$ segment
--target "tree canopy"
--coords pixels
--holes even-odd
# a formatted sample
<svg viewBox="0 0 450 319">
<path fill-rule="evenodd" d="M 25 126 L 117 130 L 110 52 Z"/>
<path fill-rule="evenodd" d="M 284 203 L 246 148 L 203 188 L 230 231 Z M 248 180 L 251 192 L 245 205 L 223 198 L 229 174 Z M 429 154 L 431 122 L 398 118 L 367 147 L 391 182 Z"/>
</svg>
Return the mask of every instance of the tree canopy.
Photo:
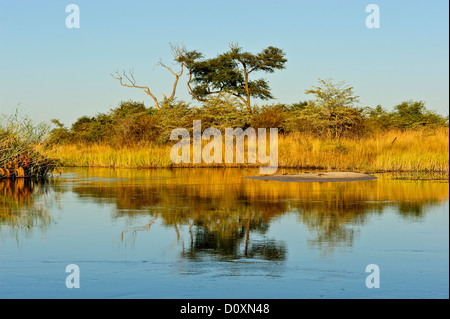
<svg viewBox="0 0 450 319">
<path fill-rule="evenodd" d="M 196 99 L 200 101 L 206 101 L 208 97 L 214 94 L 228 93 L 240 99 L 247 107 L 251 112 L 251 98 L 259 98 L 265 100 L 273 98 L 270 89 L 268 81 L 264 78 L 254 79 L 250 79 L 252 73 L 260 71 L 271 73 L 279 69 L 284 69 L 287 61 L 285 54 L 281 49 L 271 46 L 256 54 L 246 52 L 236 44 L 230 44 L 230 50 L 214 58 L 206 59 L 203 54 L 197 51 L 185 51 L 178 59 L 179 62 L 184 64 L 189 72 L 188 89 L 190 94 Z"/>
<path fill-rule="evenodd" d="M 305 91 L 306 94 L 311 94 L 315 96 L 314 100 L 309 102 L 306 108 L 300 111 L 301 115 L 299 117 L 314 131 L 326 132 L 329 137 L 339 138 L 349 131 L 358 131 L 359 126 L 363 121 L 363 109 L 356 106 L 359 101 L 357 96 L 353 93 L 353 87 L 346 85 L 344 81 L 334 83 L 329 79 L 325 80 L 319 79 L 320 86 L 314 86 L 310 89 Z"/>
</svg>

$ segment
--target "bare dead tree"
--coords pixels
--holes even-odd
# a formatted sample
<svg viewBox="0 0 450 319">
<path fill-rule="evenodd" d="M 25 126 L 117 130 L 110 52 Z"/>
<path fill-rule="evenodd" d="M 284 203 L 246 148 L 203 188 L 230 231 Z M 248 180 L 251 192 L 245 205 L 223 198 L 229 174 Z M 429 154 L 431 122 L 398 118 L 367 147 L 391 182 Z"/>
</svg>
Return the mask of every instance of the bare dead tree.
<svg viewBox="0 0 450 319">
<path fill-rule="evenodd" d="M 174 45 L 170 44 L 172 53 L 175 61 L 180 65 L 180 71 L 177 73 L 173 71 L 173 69 L 165 64 L 160 60 L 158 64 L 163 67 L 170 71 L 175 77 L 171 95 L 168 97 L 163 92 L 164 99 L 164 103 L 168 102 L 174 99 L 175 97 L 176 90 L 179 80 L 183 73 L 184 69 L 184 62 L 179 59 L 182 55 L 185 49 L 178 45 Z M 159 110 L 161 109 L 160 104 L 156 96 L 153 94 L 148 86 L 141 86 L 136 84 L 136 80 L 134 76 L 134 72 L 135 71 L 131 70 L 127 73 L 124 69 L 121 75 L 118 71 L 111 75 L 114 79 L 119 80 L 120 84 L 125 87 L 136 88 L 141 89 L 154 100 L 156 109 Z"/>
</svg>

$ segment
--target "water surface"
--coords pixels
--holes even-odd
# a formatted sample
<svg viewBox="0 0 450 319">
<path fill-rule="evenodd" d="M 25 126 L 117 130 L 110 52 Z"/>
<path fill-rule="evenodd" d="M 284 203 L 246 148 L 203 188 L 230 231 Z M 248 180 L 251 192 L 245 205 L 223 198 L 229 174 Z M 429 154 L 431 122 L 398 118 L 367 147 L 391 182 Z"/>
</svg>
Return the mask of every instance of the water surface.
<svg viewBox="0 0 450 319">
<path fill-rule="evenodd" d="M 243 179 L 258 174 L 258 169 L 183 169 L 167 170 L 68 169 L 62 175 L 47 182 L 0 181 L 0 298 L 449 298 L 449 183 L 444 181 L 411 181 L 380 174 L 377 180 L 357 182 L 319 183 L 289 183 Z M 71 263 L 80 267 L 80 289 L 66 288 L 66 267 Z M 377 264 L 380 269 L 380 288 L 368 289 L 365 284 L 368 264 Z M 284 170 L 277 173 L 295 172 Z"/>
</svg>

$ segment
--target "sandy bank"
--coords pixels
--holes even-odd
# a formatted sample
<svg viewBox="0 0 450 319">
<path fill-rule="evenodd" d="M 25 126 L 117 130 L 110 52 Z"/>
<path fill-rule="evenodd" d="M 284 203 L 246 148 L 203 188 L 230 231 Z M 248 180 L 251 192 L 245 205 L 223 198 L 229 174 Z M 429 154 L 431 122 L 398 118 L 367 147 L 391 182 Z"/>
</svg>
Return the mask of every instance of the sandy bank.
<svg viewBox="0 0 450 319">
<path fill-rule="evenodd" d="M 366 174 L 349 172 L 321 172 L 317 173 L 307 173 L 297 174 L 275 175 L 244 177 L 250 179 L 254 179 L 268 181 L 293 182 L 338 182 L 361 181 L 365 181 L 370 180 L 377 179 L 377 177 L 371 176 Z"/>
</svg>

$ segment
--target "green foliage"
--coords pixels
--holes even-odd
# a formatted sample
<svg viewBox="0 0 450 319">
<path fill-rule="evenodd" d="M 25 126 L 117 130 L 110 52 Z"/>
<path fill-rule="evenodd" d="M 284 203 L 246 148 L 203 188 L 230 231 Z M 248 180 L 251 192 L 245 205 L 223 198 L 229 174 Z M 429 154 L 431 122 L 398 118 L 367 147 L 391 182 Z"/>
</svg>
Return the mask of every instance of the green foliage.
<svg viewBox="0 0 450 319">
<path fill-rule="evenodd" d="M 427 110 L 423 101 L 413 101 L 405 101 L 395 106 L 393 114 L 392 114 L 394 126 L 403 129 L 429 125 L 435 124 L 440 125 L 444 125 L 445 119 L 431 111 Z"/>
<path fill-rule="evenodd" d="M 51 131 L 48 138 L 46 142 L 51 145 L 56 144 L 60 141 L 67 141 L 65 142 L 71 141 L 72 137 L 71 133 L 60 121 L 56 119 L 52 119 L 51 122 L 53 124 L 57 127 Z"/>
<path fill-rule="evenodd" d="M 386 130 L 394 128 L 405 130 L 408 129 L 415 129 L 421 127 L 436 127 L 448 125 L 448 119 L 441 116 L 427 109 L 424 102 L 420 101 L 405 101 L 395 106 L 393 112 L 388 112 L 379 105 L 374 108 L 368 108 L 366 123 L 366 127 L 371 131 L 375 131 Z"/>
<path fill-rule="evenodd" d="M 143 103 L 128 101 L 126 102 L 121 102 L 119 106 L 107 113 L 100 113 L 94 117 L 82 116 L 68 129 L 57 120 L 51 120 L 56 127 L 52 130 L 48 141 L 52 144 L 71 143 L 75 142 L 92 143 L 103 143 L 122 146 L 133 145 L 142 141 L 158 138 L 157 121 L 155 117 L 156 112 L 154 108 L 147 109 Z"/>
<path fill-rule="evenodd" d="M 336 84 L 332 83 L 331 80 L 325 80 L 319 79 L 320 85 L 306 91 L 305 93 L 314 95 L 315 99 L 305 104 L 298 104 L 291 107 L 291 117 L 289 117 L 288 130 L 293 131 L 308 131 L 331 138 L 339 138 L 349 134 L 354 135 L 361 132 L 364 119 L 364 110 L 356 106 L 359 97 L 354 95 L 352 87 L 346 86 L 344 82 L 340 82 Z"/>
<path fill-rule="evenodd" d="M 123 145 L 130 146 L 149 139 L 153 139 L 157 138 L 156 129 L 157 121 L 152 115 L 156 112 L 154 108 L 147 109 L 143 103 L 129 101 L 120 103 L 118 108 L 110 110 L 110 113 L 106 115 L 104 113 L 96 117 L 96 124 L 106 128 L 104 133 L 96 131 L 97 136 L 101 136 L 101 140 L 110 139 L 119 145 Z"/>
<path fill-rule="evenodd" d="M 229 51 L 219 55 L 215 58 L 205 59 L 203 55 L 197 51 L 185 51 L 179 58 L 179 62 L 183 62 L 189 70 L 190 78 L 188 83 L 191 95 L 198 100 L 205 101 L 210 95 L 224 93 L 228 93 L 238 98 L 246 105 L 248 110 L 251 111 L 251 106 L 250 99 L 254 97 L 259 98 L 264 100 L 273 98 L 267 80 L 261 78 L 253 80 L 249 76 L 254 72 L 261 71 L 271 73 L 278 69 L 283 69 L 286 62 L 285 54 L 281 49 L 270 46 L 257 54 L 246 52 L 236 45 L 231 45 Z M 189 84 L 193 84 L 193 89 Z"/>
<path fill-rule="evenodd" d="M 145 113 L 154 113 L 152 109 L 148 110 L 143 103 L 129 101 L 127 102 L 121 102 L 118 108 L 114 109 L 111 110 L 110 114 L 112 118 L 123 118 L 131 115 L 135 115 Z"/>
<path fill-rule="evenodd" d="M 370 131 L 384 131 L 393 128 L 393 118 L 392 114 L 385 110 L 381 105 L 378 105 L 374 108 L 367 108 L 366 117 L 366 128 Z"/>
<path fill-rule="evenodd" d="M 310 102 L 306 101 L 299 101 L 301 102 L 294 103 L 288 106 L 287 105 L 288 110 L 293 111 L 299 111 L 303 110 L 307 107 Z"/>
<path fill-rule="evenodd" d="M 206 128 L 213 127 L 218 129 L 224 132 L 225 128 L 245 128 L 249 126 L 250 114 L 243 103 L 229 95 L 220 94 L 219 96 L 204 103 L 202 107 L 195 109 L 195 119 L 202 121 L 202 127 Z"/>
<path fill-rule="evenodd" d="M 186 128 L 192 130 L 193 111 L 190 107 L 190 105 L 181 101 L 170 101 L 162 106 L 160 111 L 159 111 L 153 116 L 156 120 L 156 124 L 155 128 L 157 131 L 157 136 L 154 141 L 161 143 L 167 143 L 170 139 L 170 135 L 172 130 L 176 128 Z"/>
</svg>

